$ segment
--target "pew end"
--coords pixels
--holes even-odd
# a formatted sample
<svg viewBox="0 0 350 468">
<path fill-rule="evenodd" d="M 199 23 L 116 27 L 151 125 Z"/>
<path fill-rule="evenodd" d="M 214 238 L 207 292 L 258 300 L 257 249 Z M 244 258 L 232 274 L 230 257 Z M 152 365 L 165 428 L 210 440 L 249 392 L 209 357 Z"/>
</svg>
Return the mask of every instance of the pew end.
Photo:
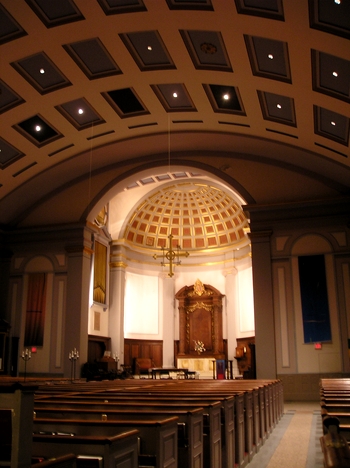
<svg viewBox="0 0 350 468">
<path fill-rule="evenodd" d="M 340 423 L 338 419 L 334 417 L 325 417 L 323 421 L 324 435 L 320 439 L 322 449 L 324 457 L 324 464 L 325 468 L 346 468 L 350 466 L 350 449 L 346 439 L 341 435 L 339 427 Z"/>
</svg>

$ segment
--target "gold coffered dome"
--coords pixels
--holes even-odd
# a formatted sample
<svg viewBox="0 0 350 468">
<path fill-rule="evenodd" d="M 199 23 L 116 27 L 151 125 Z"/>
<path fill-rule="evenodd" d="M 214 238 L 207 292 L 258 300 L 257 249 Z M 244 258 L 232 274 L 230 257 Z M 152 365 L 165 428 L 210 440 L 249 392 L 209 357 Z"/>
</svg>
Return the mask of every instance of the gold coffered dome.
<svg viewBox="0 0 350 468">
<path fill-rule="evenodd" d="M 229 192 L 215 186 L 203 183 L 187 182 L 163 186 L 148 194 L 128 219 L 124 233 L 123 238 L 135 246 L 157 249 L 168 246 L 168 235 L 173 234 L 173 247 L 179 246 L 186 250 L 197 249 L 202 250 L 228 247 L 241 242 L 245 238 L 244 229 L 248 227 L 248 222 L 239 204 Z"/>
</svg>

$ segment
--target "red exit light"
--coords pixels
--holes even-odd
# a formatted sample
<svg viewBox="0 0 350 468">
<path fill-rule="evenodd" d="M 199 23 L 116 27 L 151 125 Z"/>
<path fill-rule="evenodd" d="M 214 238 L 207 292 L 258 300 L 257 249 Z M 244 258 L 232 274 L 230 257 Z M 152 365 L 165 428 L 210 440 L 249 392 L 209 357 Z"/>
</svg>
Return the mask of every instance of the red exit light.
<svg viewBox="0 0 350 468">
<path fill-rule="evenodd" d="M 321 350 L 322 348 L 322 344 L 320 343 L 316 343 L 315 342 L 314 347 L 316 350 Z"/>
</svg>

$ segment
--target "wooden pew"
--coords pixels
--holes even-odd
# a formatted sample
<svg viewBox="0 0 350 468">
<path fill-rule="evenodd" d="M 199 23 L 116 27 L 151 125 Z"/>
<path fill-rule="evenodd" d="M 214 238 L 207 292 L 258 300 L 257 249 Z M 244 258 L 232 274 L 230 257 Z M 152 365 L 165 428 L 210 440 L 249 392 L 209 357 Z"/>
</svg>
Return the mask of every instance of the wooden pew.
<svg viewBox="0 0 350 468">
<path fill-rule="evenodd" d="M 92 408 L 88 409 L 89 403 L 81 404 L 77 401 L 68 407 L 69 403 L 57 404 L 55 408 L 39 408 L 40 401 L 36 407 L 36 417 L 62 417 L 66 419 L 70 417 L 76 418 L 101 419 L 102 413 L 109 420 L 130 416 L 141 415 L 145 417 L 149 415 L 162 417 L 169 416 L 174 416 L 178 418 L 181 430 L 183 423 L 186 436 L 190 438 L 190 444 L 180 441 L 179 454 L 182 454 L 182 460 L 187 456 L 186 466 L 203 466 L 203 461 L 205 466 L 213 468 L 221 467 L 221 403 L 217 401 L 201 402 L 195 406 L 191 404 L 167 402 L 150 403 L 146 401 L 132 402 L 127 406 L 125 402 L 121 404 L 94 403 L 90 402 Z"/>
<path fill-rule="evenodd" d="M 33 449 L 44 458 L 53 456 L 57 457 L 61 456 L 68 451 L 73 452 L 77 458 L 76 463 L 77 468 L 94 467 L 114 468 L 119 465 L 128 468 L 136 468 L 139 466 L 138 459 L 138 448 L 139 434 L 137 430 L 133 430 L 122 432 L 114 436 L 99 436 L 95 435 L 75 436 L 59 434 L 33 434 Z"/>
<path fill-rule="evenodd" d="M 76 460 L 76 456 L 73 454 L 69 454 L 53 458 L 35 463 L 31 464 L 31 468 L 49 468 L 53 467 L 58 468 L 77 468 Z M 79 468 L 83 468 L 82 466 Z"/>
<path fill-rule="evenodd" d="M 192 392 L 188 393 L 183 387 L 179 387 L 175 382 L 175 385 L 159 386 L 155 387 L 142 385 L 142 390 L 136 385 L 131 393 L 131 388 L 122 396 L 132 398 L 134 402 L 136 398 L 146 399 L 147 401 L 151 398 L 159 400 L 170 399 L 172 401 L 183 402 L 184 397 L 186 401 L 191 397 L 191 405 L 195 398 L 198 404 L 203 406 L 204 402 L 209 403 L 208 399 L 210 394 L 212 394 L 210 403 L 220 398 L 221 404 L 222 417 L 224 421 L 224 436 L 225 443 L 222 448 L 223 464 L 224 467 L 231 467 L 235 459 L 238 466 L 245 466 L 254 453 L 253 449 L 252 408 L 251 394 L 236 394 L 236 398 L 229 393 L 221 394 L 211 392 L 207 384 L 205 390 L 201 385 L 201 391 L 191 388 Z M 121 393 L 110 390 L 99 395 L 101 399 L 106 399 L 110 402 L 121 397 Z M 214 442 L 211 439 L 210 443 L 212 447 L 212 459 L 216 452 L 216 459 L 218 456 L 217 450 L 213 446 Z M 92 396 L 91 391 L 87 394 L 82 395 L 82 398 L 91 400 Z M 213 460 L 211 466 L 218 467 L 218 461 Z M 44 403 L 42 398 L 37 401 L 38 405 Z M 72 399 L 78 400 L 79 396 L 72 396 Z M 210 433 L 214 434 L 213 429 L 211 429 Z M 55 398 L 55 402 L 61 398 Z"/>
<path fill-rule="evenodd" d="M 324 464 L 325 468 L 341 468 L 350 466 L 350 451 L 349 447 L 350 441 L 350 406 L 349 402 L 350 394 L 350 379 L 320 379 L 320 396 L 321 412 L 323 423 L 324 435 L 321 439 L 321 445 L 324 456 Z"/>
<path fill-rule="evenodd" d="M 45 417 L 45 409 L 58 414 L 65 409 L 82 409 L 94 411 L 99 415 L 104 412 L 109 417 L 112 412 L 112 417 L 128 411 L 149 412 L 153 414 L 166 414 L 179 416 L 179 423 L 185 423 L 189 426 L 186 432 L 190 434 L 192 441 L 196 443 L 196 455 L 192 454 L 192 463 L 185 466 L 199 466 L 195 459 L 199 457 L 200 442 L 195 440 L 195 434 L 199 432 L 194 426 L 193 422 L 188 421 L 189 414 L 195 412 L 206 416 L 207 426 L 204 437 L 204 450 L 207 454 L 206 460 L 212 464 L 208 466 L 218 467 L 220 452 L 216 446 L 220 442 L 226 442 L 221 446 L 222 467 L 233 467 L 235 458 L 235 400 L 232 395 L 219 400 L 215 397 L 188 397 L 182 394 L 180 398 L 162 394 L 154 396 L 148 393 L 134 394 L 130 397 L 126 395 L 112 395 L 104 396 L 89 393 L 89 395 L 82 394 L 81 396 L 75 395 L 70 398 L 62 399 L 58 398 L 37 400 L 34 408 L 37 416 Z"/>
<path fill-rule="evenodd" d="M 235 458 L 235 400 L 233 396 L 229 396 L 224 398 L 208 397 L 191 397 L 181 396 L 180 401 L 176 404 L 177 396 L 158 395 L 153 397 L 149 394 L 143 396 L 134 394 L 126 399 L 125 395 L 121 400 L 118 396 L 110 395 L 108 397 L 94 396 L 90 394 L 79 397 L 76 395 L 70 399 L 66 398 L 63 400 L 59 399 L 47 400 L 40 399 L 36 401 L 35 410 L 38 415 L 43 414 L 45 408 L 52 407 L 54 403 L 57 408 L 86 408 L 95 409 L 101 413 L 110 411 L 114 409 L 121 413 L 125 410 L 132 411 L 159 413 L 161 411 L 179 416 L 181 410 L 186 412 L 195 408 L 201 408 L 201 412 L 205 415 L 208 422 L 208 429 L 205 439 L 209 445 L 207 449 L 207 459 L 212 461 L 210 466 L 216 467 L 220 464 L 219 458 L 223 457 L 223 467 L 229 467 L 233 466 Z M 219 451 L 222 440 L 225 442 Z M 221 438 L 221 425 L 223 430 L 223 435 Z"/>
<path fill-rule="evenodd" d="M 0 460 L 1 466 L 5 466 L 8 462 L 9 467 L 11 463 L 12 441 L 12 409 L 0 409 Z"/>
<path fill-rule="evenodd" d="M 152 380 L 136 380 L 106 382 L 106 384 L 93 382 L 92 385 L 74 385 L 68 390 L 65 386 L 62 390 L 56 386 L 52 389 L 41 388 L 37 395 L 36 402 L 43 401 L 47 398 L 64 399 L 68 395 L 73 398 L 89 399 L 90 395 L 94 398 L 109 399 L 136 398 L 160 398 L 165 399 L 169 398 L 179 401 L 183 398 L 194 398 L 199 400 L 207 397 L 223 399 L 233 395 L 252 395 L 251 411 L 249 408 L 249 397 L 237 397 L 234 401 L 236 444 L 223 444 L 223 466 L 233 466 L 226 463 L 227 458 L 225 451 L 229 453 L 232 446 L 235 453 L 236 464 L 241 467 L 245 465 L 253 456 L 255 452 L 264 441 L 283 414 L 283 387 L 281 381 L 244 381 L 178 380 Z"/>
<path fill-rule="evenodd" d="M 114 442 L 115 438 L 126 432 L 136 429 L 139 433 L 141 444 L 139 453 L 141 457 L 145 457 L 152 458 L 153 464 L 156 468 L 177 468 L 178 464 L 177 437 L 177 427 L 178 417 L 164 418 L 138 415 L 133 418 L 129 417 L 120 417 L 118 421 L 109 421 L 74 419 L 33 419 L 34 432 L 33 439 L 33 445 L 38 452 L 42 454 L 42 451 L 46 445 L 48 451 L 55 449 L 59 452 L 66 451 L 65 443 L 70 444 L 76 443 L 79 449 L 84 449 L 86 454 L 91 454 L 92 446 L 92 441 L 99 438 L 110 439 Z M 102 442 L 105 448 L 107 447 L 106 442 Z M 91 443 L 88 440 L 88 436 L 92 438 Z"/>
<path fill-rule="evenodd" d="M 323 422 L 325 435 L 320 438 L 321 446 L 324 457 L 324 468 L 346 468 L 350 466 L 350 449 L 346 440 L 339 431 L 339 419 L 327 416 Z"/>
<path fill-rule="evenodd" d="M 259 449 L 260 441 L 264 442 L 265 439 L 271 431 L 274 425 L 283 414 L 283 387 L 280 381 L 234 381 L 219 381 L 224 385 L 226 393 L 236 394 L 244 385 L 248 389 L 257 387 L 259 394 L 259 402 L 254 404 L 253 408 L 254 424 L 254 440 L 255 451 Z M 153 393 L 166 393 L 170 395 L 171 388 L 178 393 L 179 391 L 179 383 L 184 381 L 163 381 L 151 386 L 145 381 L 139 381 L 135 380 L 122 383 L 114 381 L 115 385 L 109 385 L 102 391 L 103 395 L 108 394 L 120 394 L 127 390 L 127 394 L 145 391 L 150 388 Z M 191 389 L 191 395 L 194 388 L 198 386 L 199 390 L 195 390 L 199 395 L 204 393 L 207 395 L 212 392 L 212 384 L 216 389 L 219 382 L 210 380 L 202 381 L 185 381 L 191 385 L 186 385 L 186 393 Z M 246 425 L 249 429 L 252 411 L 246 412 L 247 421 Z M 249 442 L 251 430 L 248 429 L 247 438 L 247 444 L 251 446 Z M 252 457 L 252 451 L 248 449 L 248 451 Z M 260 421 L 260 430 L 257 426 Z M 226 387 L 229 383 L 231 388 Z"/>
<path fill-rule="evenodd" d="M 173 398 L 191 397 L 195 396 L 200 399 L 206 398 L 210 394 L 213 398 L 222 399 L 229 396 L 236 396 L 235 433 L 236 431 L 236 462 L 239 466 L 243 466 L 252 459 L 254 455 L 259 449 L 265 434 L 264 426 L 262 424 L 261 408 L 259 400 L 259 390 L 250 384 L 243 391 L 238 391 L 237 383 L 229 386 L 223 382 L 234 382 L 232 381 L 205 381 L 205 385 L 200 380 L 200 383 L 182 380 L 182 382 L 187 384 L 168 385 L 165 387 L 155 386 L 157 387 L 147 389 L 147 394 L 150 395 L 164 398 L 165 394 Z M 144 392 L 140 388 L 130 388 L 123 395 L 137 395 L 142 396 Z M 111 395 L 116 396 L 123 392 L 108 390 L 104 394 L 111 398 Z M 222 382 L 222 385 L 215 383 Z"/>
<path fill-rule="evenodd" d="M 138 403 L 126 405 L 125 403 L 111 405 L 101 402 L 96 403 L 92 402 L 84 402 L 64 400 L 53 407 L 48 406 L 50 402 L 47 402 L 43 405 L 38 404 L 35 408 L 35 419 L 79 419 L 113 421 L 120 421 L 121 417 L 135 417 L 135 415 L 146 417 L 149 415 L 161 417 L 177 416 L 178 420 L 178 456 L 179 466 L 191 468 L 203 467 L 204 451 L 203 437 L 204 429 L 204 409 L 200 407 L 196 407 L 187 405 L 177 405 L 174 403 L 172 408 L 167 405 L 155 404 L 151 406 L 144 403 Z M 210 453 L 210 447 L 207 452 Z"/>
</svg>

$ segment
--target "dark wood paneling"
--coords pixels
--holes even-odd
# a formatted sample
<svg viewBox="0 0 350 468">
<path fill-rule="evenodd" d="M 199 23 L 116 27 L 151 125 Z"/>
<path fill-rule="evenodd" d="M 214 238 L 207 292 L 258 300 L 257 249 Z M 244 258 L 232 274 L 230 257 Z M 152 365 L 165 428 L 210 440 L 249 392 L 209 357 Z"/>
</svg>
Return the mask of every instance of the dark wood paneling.
<svg viewBox="0 0 350 468">
<path fill-rule="evenodd" d="M 147 340 L 125 339 L 124 342 L 124 364 L 128 366 L 132 366 L 134 358 L 148 358 L 152 359 L 156 367 L 162 367 L 163 363 L 163 341 L 159 340 Z"/>
<path fill-rule="evenodd" d="M 235 358 L 237 361 L 239 371 L 243 378 L 250 379 L 255 379 L 256 377 L 255 349 L 255 337 L 250 337 L 246 338 L 241 338 L 237 339 L 237 343 L 236 354 Z"/>
<path fill-rule="evenodd" d="M 110 347 L 111 339 L 110 337 L 100 337 L 102 336 L 89 335 L 88 340 L 88 362 L 93 363 L 99 360 L 103 357 L 105 351 L 110 351 Z"/>
</svg>

